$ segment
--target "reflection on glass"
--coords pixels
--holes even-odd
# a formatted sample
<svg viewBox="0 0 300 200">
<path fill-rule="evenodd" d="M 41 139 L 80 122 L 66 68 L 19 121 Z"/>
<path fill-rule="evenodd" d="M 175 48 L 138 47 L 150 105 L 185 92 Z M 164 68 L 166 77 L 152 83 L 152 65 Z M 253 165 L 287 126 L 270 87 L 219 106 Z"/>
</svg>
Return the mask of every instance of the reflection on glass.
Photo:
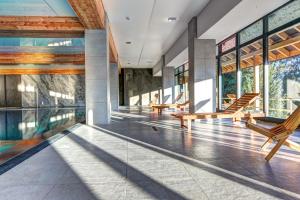
<svg viewBox="0 0 300 200">
<path fill-rule="evenodd" d="M 263 21 L 261 20 L 257 22 L 245 29 L 241 32 L 240 33 L 240 43 L 242 44 L 246 42 L 250 41 L 250 40 L 262 35 L 263 33 Z"/>
<path fill-rule="evenodd" d="M 300 24 L 296 24 L 296 25 L 287 29 L 281 31 L 274 34 L 269 37 L 269 62 L 270 60 L 269 69 L 269 116 L 279 118 L 285 118 L 294 111 L 296 107 L 300 105 L 300 31 L 299 33 Z"/>
<path fill-rule="evenodd" d="M 176 68 L 175 71 L 175 97 L 176 97 L 182 93 L 183 93 L 182 97 L 179 99 L 178 99 L 177 103 L 183 103 L 187 101 L 188 99 L 188 63 L 185 64 Z"/>
<path fill-rule="evenodd" d="M 263 109 L 263 98 L 262 100 L 263 94 L 263 70 L 262 45 L 262 40 L 259 40 L 241 48 L 240 51 L 240 57 L 241 79 L 241 94 L 248 93 L 260 93 L 260 97 L 253 106 L 248 108 L 249 110 L 254 111 L 262 111 Z"/>
<path fill-rule="evenodd" d="M 24 38 L 4 37 L 0 37 L 0 46 L 13 46 L 34 47 L 39 47 L 43 46 L 47 47 L 56 46 L 80 46 L 80 47 L 84 46 L 84 38 Z"/>
<path fill-rule="evenodd" d="M 222 56 L 221 58 L 222 78 L 222 90 L 221 103 L 222 101 L 221 109 L 226 109 L 229 105 L 233 103 L 233 102 L 236 98 L 236 53 L 237 52 L 233 51 L 229 53 Z"/>
<path fill-rule="evenodd" d="M 0 111 L 0 164 L 6 161 L 12 157 L 21 153 L 35 146 L 53 136 L 62 130 L 75 124 L 79 122 L 83 122 L 85 119 L 85 108 L 65 108 L 63 109 L 39 109 L 21 110 L 6 110 Z"/>
<path fill-rule="evenodd" d="M 300 0 L 294 0 L 294 1 L 285 6 L 277 11 L 276 11 L 269 16 L 268 19 L 268 26 L 269 24 L 268 30 L 270 31 L 283 25 L 294 20 L 298 19 L 300 16 Z"/>
</svg>

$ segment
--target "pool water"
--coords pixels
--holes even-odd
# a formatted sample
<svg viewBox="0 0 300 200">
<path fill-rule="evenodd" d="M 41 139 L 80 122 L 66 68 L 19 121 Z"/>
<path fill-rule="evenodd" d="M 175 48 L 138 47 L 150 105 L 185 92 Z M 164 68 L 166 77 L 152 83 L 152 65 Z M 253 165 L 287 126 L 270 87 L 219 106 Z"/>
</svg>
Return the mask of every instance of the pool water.
<svg viewBox="0 0 300 200">
<path fill-rule="evenodd" d="M 85 108 L 82 107 L 78 108 L 68 108 L 36 109 L 10 109 L 0 110 L 0 165 L 15 156 L 27 150 L 32 148 L 63 130 L 77 123 L 85 121 Z"/>
</svg>

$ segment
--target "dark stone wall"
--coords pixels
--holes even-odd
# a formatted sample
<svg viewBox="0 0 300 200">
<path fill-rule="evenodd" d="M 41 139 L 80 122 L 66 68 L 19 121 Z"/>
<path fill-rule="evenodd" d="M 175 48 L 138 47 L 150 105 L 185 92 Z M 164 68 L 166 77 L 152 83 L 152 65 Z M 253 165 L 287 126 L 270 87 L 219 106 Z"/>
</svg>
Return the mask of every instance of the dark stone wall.
<svg viewBox="0 0 300 200">
<path fill-rule="evenodd" d="M 38 107 L 53 107 L 55 106 L 60 107 L 81 106 L 85 106 L 85 80 L 84 75 L 2 75 L 0 78 L 0 107 L 36 107 L 38 102 Z M 34 87 L 34 91 L 27 91 L 26 86 Z M 56 96 L 53 96 L 53 93 L 56 93 Z"/>
<path fill-rule="evenodd" d="M 4 107 L 6 106 L 5 95 L 5 77 L 4 75 L 0 75 L 0 107 Z"/>
<path fill-rule="evenodd" d="M 133 69 L 127 68 L 125 69 L 124 70 L 124 105 L 128 106 L 129 105 L 142 105 L 142 95 L 145 94 L 149 93 L 149 97 L 152 91 L 153 92 L 161 89 L 162 87 L 162 78 L 160 77 L 154 77 L 152 73 L 152 69 Z M 136 97 L 134 101 L 137 101 L 135 102 L 129 99 L 133 98 L 131 97 Z M 122 87 L 121 84 L 120 87 Z"/>
<path fill-rule="evenodd" d="M 18 85 L 21 84 L 21 76 L 19 75 L 7 75 L 6 78 L 6 106 L 9 107 L 21 107 L 22 105 L 22 98 L 21 93 L 22 92 L 18 91 Z"/>
</svg>

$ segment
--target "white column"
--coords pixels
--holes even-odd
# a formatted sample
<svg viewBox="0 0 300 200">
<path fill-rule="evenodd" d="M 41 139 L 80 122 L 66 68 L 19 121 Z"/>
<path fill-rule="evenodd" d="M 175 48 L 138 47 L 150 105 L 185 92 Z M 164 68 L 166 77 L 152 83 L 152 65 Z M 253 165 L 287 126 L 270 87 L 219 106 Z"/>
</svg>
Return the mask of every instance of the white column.
<svg viewBox="0 0 300 200">
<path fill-rule="evenodd" d="M 112 63 L 110 65 L 110 91 L 111 105 L 111 109 L 115 111 L 119 109 L 119 79 L 118 64 Z"/>
<path fill-rule="evenodd" d="M 163 66 L 162 72 L 163 86 L 163 95 L 162 102 L 165 104 L 172 104 L 175 98 L 174 92 L 175 88 L 174 89 L 175 82 L 175 78 L 174 69 L 173 67 L 169 67 Z"/>
<path fill-rule="evenodd" d="M 173 103 L 175 98 L 174 95 L 175 87 L 174 89 L 175 83 L 175 79 L 174 68 L 172 67 L 167 67 L 166 64 L 165 60 L 165 56 L 162 56 L 162 100 L 162 104 L 171 104 Z"/>
<path fill-rule="evenodd" d="M 108 34 L 106 30 L 85 30 L 85 65 L 86 101 L 86 122 L 88 125 L 101 124 L 105 124 L 110 123 L 110 85 L 109 76 L 110 78 L 109 69 L 109 47 Z"/>
<path fill-rule="evenodd" d="M 193 76 L 193 86 L 189 96 L 192 101 L 192 106 L 193 112 L 197 113 L 216 112 L 216 94 L 217 96 L 216 89 L 216 50 L 215 52 L 216 45 L 216 41 L 212 39 L 194 39 L 194 52 L 189 52 L 194 54 L 194 58 L 192 68 L 193 66 L 193 70 L 191 70 L 190 77 Z"/>
</svg>

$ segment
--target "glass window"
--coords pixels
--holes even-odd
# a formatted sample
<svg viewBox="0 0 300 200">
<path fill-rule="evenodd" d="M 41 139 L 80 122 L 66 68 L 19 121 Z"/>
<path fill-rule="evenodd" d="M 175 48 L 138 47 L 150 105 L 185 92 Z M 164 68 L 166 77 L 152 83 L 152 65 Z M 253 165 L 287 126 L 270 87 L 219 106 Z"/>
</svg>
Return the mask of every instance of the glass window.
<svg viewBox="0 0 300 200">
<path fill-rule="evenodd" d="M 260 99 L 259 99 L 247 110 L 256 111 L 262 111 L 263 109 L 263 98 L 262 100 L 263 94 L 263 68 L 262 45 L 262 40 L 259 40 L 241 48 L 240 51 L 240 57 L 241 79 L 241 94 L 248 93 L 260 93 Z"/>
<path fill-rule="evenodd" d="M 274 34 L 269 36 L 269 70 L 269 116 L 279 118 L 285 118 L 294 111 L 296 107 L 300 105 L 300 31 L 300 22 L 294 26 L 284 30 L 282 30 Z"/>
<path fill-rule="evenodd" d="M 188 98 L 188 69 L 185 67 L 189 64 L 185 64 L 181 66 L 176 68 L 175 71 L 175 96 L 177 96 L 181 93 L 183 92 L 184 93 L 182 97 L 177 101 L 180 103 L 184 103 Z"/>
<path fill-rule="evenodd" d="M 233 49 L 236 45 L 236 39 L 235 34 L 234 36 L 228 39 L 220 44 L 220 49 L 222 53 L 231 50 L 229 49 Z"/>
<path fill-rule="evenodd" d="M 236 96 L 236 51 L 232 51 L 232 52 L 226 54 L 221 57 L 222 78 L 222 88 L 221 92 L 222 92 L 221 98 L 222 104 L 221 109 L 225 109 L 235 100 Z"/>
<path fill-rule="evenodd" d="M 185 69 L 183 70 L 187 71 L 189 68 L 189 63 L 187 62 L 184 66 Z"/>
<path fill-rule="evenodd" d="M 300 17 L 300 0 L 295 0 L 277 11 L 276 11 L 269 16 L 268 19 L 268 23 L 269 25 L 268 30 L 270 31 L 298 18 Z"/>
<path fill-rule="evenodd" d="M 4 37 L 0 38 L 0 46 L 26 46 L 30 47 L 37 46 L 53 47 L 70 46 L 84 46 L 84 38 L 19 38 L 7 37 Z"/>
<path fill-rule="evenodd" d="M 1 0 L 0 3 L 0 15 L 3 16 L 73 16 L 75 17 L 76 15 L 73 10 L 69 4 L 67 0 L 14 0 Z"/>
<path fill-rule="evenodd" d="M 263 33 L 263 21 L 261 20 L 257 22 L 240 32 L 240 43 L 242 44 L 246 42 L 250 41 L 250 40 L 262 35 Z"/>
</svg>

